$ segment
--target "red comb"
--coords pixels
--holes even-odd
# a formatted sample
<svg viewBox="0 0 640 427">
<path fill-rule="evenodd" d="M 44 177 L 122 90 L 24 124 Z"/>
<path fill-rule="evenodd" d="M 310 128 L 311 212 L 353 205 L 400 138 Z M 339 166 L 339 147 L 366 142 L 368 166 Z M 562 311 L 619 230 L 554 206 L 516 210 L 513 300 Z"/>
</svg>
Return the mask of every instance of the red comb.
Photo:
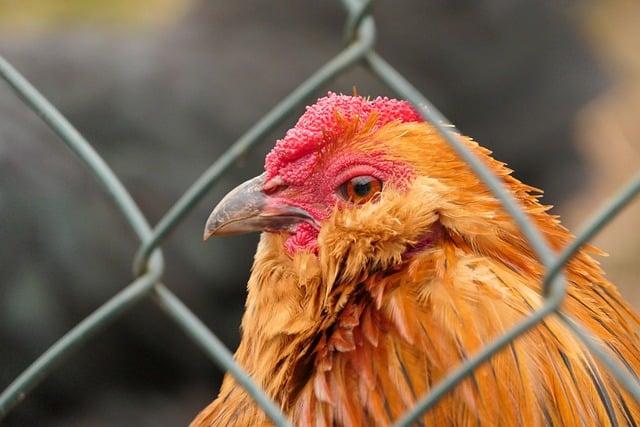
<svg viewBox="0 0 640 427">
<path fill-rule="evenodd" d="M 301 183 L 306 179 L 317 159 L 319 152 L 323 147 L 332 142 L 344 127 L 338 120 L 338 116 L 349 121 L 356 119 L 361 123 L 366 123 L 371 114 L 375 113 L 377 117 L 374 129 L 394 121 L 403 122 L 418 122 L 423 120 L 409 102 L 385 97 L 378 97 L 372 100 L 357 96 L 340 95 L 330 92 L 326 96 L 319 99 L 314 105 L 308 106 L 294 127 L 288 130 L 284 138 L 277 141 L 275 146 L 266 158 L 265 167 L 268 180 L 279 174 L 287 183 Z"/>
</svg>

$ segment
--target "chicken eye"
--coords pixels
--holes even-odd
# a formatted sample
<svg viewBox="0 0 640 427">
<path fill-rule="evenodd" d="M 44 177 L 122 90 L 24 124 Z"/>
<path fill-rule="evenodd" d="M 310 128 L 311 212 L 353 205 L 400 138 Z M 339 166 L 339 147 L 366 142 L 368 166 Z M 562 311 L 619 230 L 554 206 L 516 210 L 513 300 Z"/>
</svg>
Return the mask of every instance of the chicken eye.
<svg viewBox="0 0 640 427">
<path fill-rule="evenodd" d="M 382 191 L 382 181 L 372 176 L 359 176 L 352 178 L 344 183 L 339 188 L 339 192 L 344 199 L 353 203 L 362 204 L 367 202 Z"/>
</svg>

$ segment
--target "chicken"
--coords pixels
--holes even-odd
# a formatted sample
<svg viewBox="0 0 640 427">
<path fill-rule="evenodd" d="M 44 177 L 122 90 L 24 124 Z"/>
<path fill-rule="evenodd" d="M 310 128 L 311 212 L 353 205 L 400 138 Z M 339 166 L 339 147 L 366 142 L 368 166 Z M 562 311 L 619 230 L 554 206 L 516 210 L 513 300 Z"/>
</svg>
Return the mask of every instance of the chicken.
<svg viewBox="0 0 640 427">
<path fill-rule="evenodd" d="M 206 225 L 204 237 L 262 231 L 249 282 L 246 309 L 242 321 L 242 339 L 234 357 L 297 426 L 345 426 L 390 425 L 456 366 L 542 305 L 541 286 L 544 270 L 519 230 L 489 190 L 428 123 L 406 101 L 384 98 L 369 99 L 330 93 L 309 108 L 266 157 L 264 173 L 232 190 L 215 208 Z M 487 361 L 422 417 L 425 425 L 486 426 L 637 425 L 640 420 L 640 407 L 584 345 L 552 315 Z M 568 295 L 561 308 L 581 323 L 632 371 L 640 372 L 639 318 L 608 280 L 592 256 L 600 251 L 586 246 L 567 265 Z M 555 251 L 564 248 L 573 237 L 539 200 L 541 192 L 516 180 L 507 167 L 470 139 L 459 137 L 504 183 Z M 244 390 L 227 374 L 217 398 L 198 415 L 191 426 L 244 426 L 269 425 L 268 419 Z"/>
</svg>

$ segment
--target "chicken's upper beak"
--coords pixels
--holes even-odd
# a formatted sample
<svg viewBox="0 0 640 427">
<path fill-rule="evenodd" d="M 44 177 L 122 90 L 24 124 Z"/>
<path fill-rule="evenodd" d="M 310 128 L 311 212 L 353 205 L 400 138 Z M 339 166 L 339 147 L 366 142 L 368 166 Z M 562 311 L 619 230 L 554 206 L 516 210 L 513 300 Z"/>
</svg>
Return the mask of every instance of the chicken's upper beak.
<svg viewBox="0 0 640 427">
<path fill-rule="evenodd" d="M 303 209 L 289 205 L 276 198 L 269 196 L 263 192 L 265 173 L 241 184 L 226 195 L 213 210 L 206 223 L 204 234 L 205 240 L 212 236 L 239 234 L 258 231 L 268 231 L 291 230 L 294 225 L 304 221 L 315 223 L 314 219 Z"/>
</svg>

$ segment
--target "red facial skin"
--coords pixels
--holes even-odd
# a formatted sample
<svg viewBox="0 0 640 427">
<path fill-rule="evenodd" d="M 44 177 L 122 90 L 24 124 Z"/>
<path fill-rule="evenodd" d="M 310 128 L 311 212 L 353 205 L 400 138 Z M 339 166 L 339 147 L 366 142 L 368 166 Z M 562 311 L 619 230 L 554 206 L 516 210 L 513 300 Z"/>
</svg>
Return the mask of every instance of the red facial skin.
<svg viewBox="0 0 640 427">
<path fill-rule="evenodd" d="M 345 153 L 328 159 L 330 163 L 320 165 L 313 170 L 304 183 L 282 186 L 271 193 L 271 203 L 278 204 L 284 204 L 301 208 L 308 212 L 319 225 L 330 216 L 335 206 L 339 204 L 347 204 L 340 194 L 339 187 L 346 182 L 355 177 L 362 176 L 372 176 L 387 185 L 402 186 L 412 174 L 406 165 L 385 159 L 381 153 L 368 154 L 360 153 Z M 285 246 L 290 254 L 300 250 L 316 252 L 317 244 L 318 228 L 306 222 L 297 225 L 291 237 L 286 241 Z"/>
<path fill-rule="evenodd" d="M 345 123 L 365 124 L 375 114 L 373 130 L 391 122 L 414 122 L 422 120 L 410 104 L 404 101 L 378 97 L 374 100 L 330 93 L 325 97 L 320 99 L 303 114 L 294 128 L 290 129 L 267 156 L 265 164 L 266 177 L 265 190 L 273 204 L 284 204 L 304 209 L 321 225 L 338 203 L 347 203 L 339 194 L 338 189 L 342 184 L 355 177 L 364 175 L 375 177 L 387 185 L 401 186 L 412 173 L 406 165 L 387 159 L 382 152 L 367 153 L 355 151 L 348 146 L 343 148 L 331 146 L 345 130 Z M 288 253 L 293 253 L 299 250 L 317 251 L 318 228 L 306 222 L 298 224 L 285 244 Z M 333 147 L 330 153 L 327 147 Z"/>
</svg>

